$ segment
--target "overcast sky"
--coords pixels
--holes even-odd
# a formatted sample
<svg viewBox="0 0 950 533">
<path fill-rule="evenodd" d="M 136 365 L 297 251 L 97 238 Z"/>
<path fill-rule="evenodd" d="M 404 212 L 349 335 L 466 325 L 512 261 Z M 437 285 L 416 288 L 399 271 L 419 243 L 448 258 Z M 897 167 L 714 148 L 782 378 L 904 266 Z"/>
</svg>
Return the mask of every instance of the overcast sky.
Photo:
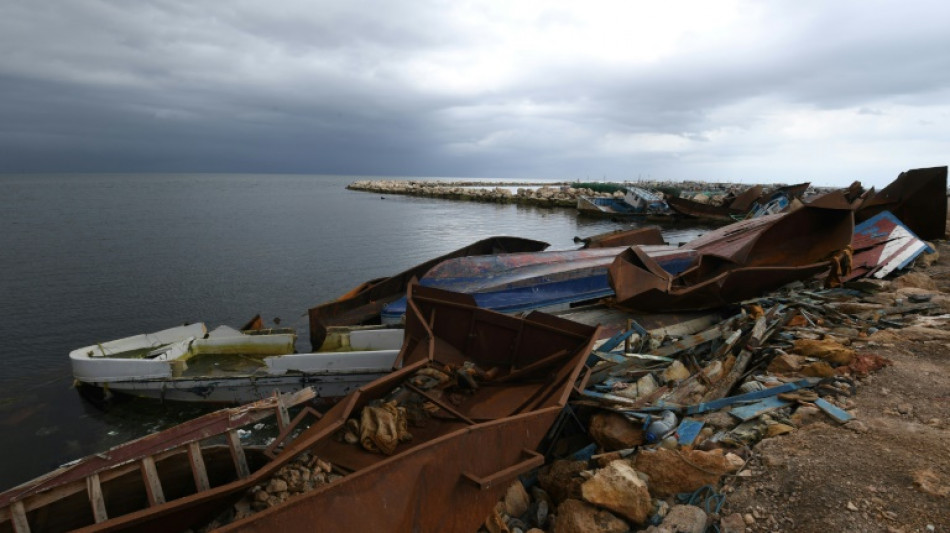
<svg viewBox="0 0 950 533">
<path fill-rule="evenodd" d="M 278 172 L 408 176 L 609 179 L 641 178 L 846 183 L 859 178 L 867 185 L 883 185 L 907 168 L 947 165 L 950 154 L 950 2 L 811 1 L 531 1 L 248 1 L 2 0 L 0 8 L 0 172 L 111 171 Z"/>
</svg>

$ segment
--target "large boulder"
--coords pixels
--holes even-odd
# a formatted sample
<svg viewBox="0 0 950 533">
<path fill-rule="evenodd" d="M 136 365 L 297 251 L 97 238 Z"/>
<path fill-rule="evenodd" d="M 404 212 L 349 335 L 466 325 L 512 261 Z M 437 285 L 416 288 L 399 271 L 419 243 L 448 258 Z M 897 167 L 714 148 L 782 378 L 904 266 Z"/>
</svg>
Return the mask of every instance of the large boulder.
<svg viewBox="0 0 950 533">
<path fill-rule="evenodd" d="M 835 341 L 827 339 L 826 340 L 796 339 L 793 344 L 793 348 L 794 352 L 806 357 L 814 357 L 828 362 L 833 364 L 848 365 L 854 358 L 855 354 L 854 350 L 850 349 Z"/>
<path fill-rule="evenodd" d="M 589 427 L 589 434 L 600 447 L 608 451 L 625 449 L 644 444 L 644 431 L 640 424 L 634 424 L 625 417 L 617 413 L 607 412 L 605 413 L 598 413 L 592 416 Z"/>
<path fill-rule="evenodd" d="M 634 466 L 636 470 L 647 475 L 650 493 L 658 497 L 665 497 L 684 492 L 692 492 L 705 485 L 716 485 L 723 474 L 730 472 L 732 468 L 730 461 L 724 457 L 722 450 L 703 451 L 699 450 L 675 450 L 660 448 L 653 450 L 642 450 L 637 454 Z"/>
<path fill-rule="evenodd" d="M 605 508 L 619 515 L 636 524 L 642 524 L 646 521 L 652 510 L 651 498 L 645 482 L 638 477 L 637 473 L 626 460 L 615 460 L 606 467 L 600 470 L 581 486 L 583 499 L 589 503 Z"/>
<path fill-rule="evenodd" d="M 581 501 L 573 499 L 568 499 L 558 506 L 554 530 L 558 533 L 626 533 L 630 528 L 624 521 L 607 511 L 602 510 Z"/>
<path fill-rule="evenodd" d="M 578 475 L 587 468 L 586 461 L 557 460 L 549 466 L 541 469 L 538 475 L 538 482 L 556 504 L 570 498 L 581 499 L 581 486 L 585 480 Z"/>
</svg>

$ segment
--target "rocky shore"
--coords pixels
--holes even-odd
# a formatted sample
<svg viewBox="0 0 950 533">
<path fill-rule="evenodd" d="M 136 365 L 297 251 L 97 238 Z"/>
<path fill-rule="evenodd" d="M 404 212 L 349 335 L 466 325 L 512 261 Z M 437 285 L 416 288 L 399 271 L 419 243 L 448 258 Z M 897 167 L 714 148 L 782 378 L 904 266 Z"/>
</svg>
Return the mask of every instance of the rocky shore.
<svg viewBox="0 0 950 533">
<path fill-rule="evenodd" d="M 346 189 L 389 195 L 408 195 L 460 201 L 529 205 L 544 207 L 576 207 L 578 197 L 603 198 L 624 198 L 623 191 L 601 192 L 585 187 L 573 187 L 571 183 L 493 182 L 489 184 L 475 181 L 382 180 L 358 180 L 348 185 Z M 729 183 L 708 183 L 688 181 L 679 182 L 669 181 L 640 181 L 633 183 L 617 183 L 611 185 L 624 186 L 635 186 L 652 192 L 669 193 L 703 203 L 719 206 L 726 197 L 740 193 L 751 186 L 747 184 Z M 768 189 L 774 189 L 785 184 L 764 185 Z"/>
</svg>

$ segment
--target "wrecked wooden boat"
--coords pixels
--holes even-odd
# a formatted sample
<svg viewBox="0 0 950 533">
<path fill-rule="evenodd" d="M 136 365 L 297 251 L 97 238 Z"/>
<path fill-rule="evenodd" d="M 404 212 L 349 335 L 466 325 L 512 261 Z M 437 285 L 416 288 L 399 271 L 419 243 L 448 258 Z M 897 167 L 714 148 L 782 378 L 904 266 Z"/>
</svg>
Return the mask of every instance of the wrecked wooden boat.
<svg viewBox="0 0 950 533">
<path fill-rule="evenodd" d="M 579 214 L 589 216 L 605 218 L 617 218 L 634 217 L 641 214 L 640 212 L 621 198 L 615 198 L 611 197 L 603 198 L 579 196 L 577 202 L 577 209 Z"/>
<path fill-rule="evenodd" d="M 586 249 L 591 248 L 600 248 L 621 247 L 630 246 L 635 244 L 644 245 L 665 245 L 666 243 L 659 227 L 655 226 L 649 226 L 647 227 L 616 230 L 584 238 L 575 237 L 574 242 L 583 244 L 582 248 Z"/>
<path fill-rule="evenodd" d="M 448 260 L 434 267 L 420 280 L 419 284 L 472 295 L 478 306 L 510 314 L 534 310 L 550 312 L 566 309 L 573 305 L 610 296 L 614 293 L 607 279 L 607 269 L 617 255 L 627 249 L 622 246 L 614 248 L 593 248 L 576 250 L 524 253 L 459 258 Z M 668 245 L 644 245 L 643 249 L 670 273 L 678 273 L 693 260 L 692 251 Z M 406 311 L 406 299 L 400 299 L 385 306 L 381 314 L 382 321 L 387 324 L 399 324 Z"/>
<path fill-rule="evenodd" d="M 841 266 L 849 252 L 854 225 L 851 209 L 827 208 L 807 205 L 794 211 L 742 221 L 718 229 L 690 242 L 684 248 L 694 251 L 693 263 L 678 274 L 668 272 L 640 246 L 633 246 L 616 258 L 609 268 L 610 282 L 615 291 L 617 303 L 625 307 L 642 311 L 668 311 L 709 309 L 755 296 L 789 282 L 829 272 Z"/>
<path fill-rule="evenodd" d="M 54 471 L 0 494 L 0 531 L 15 533 L 70 531 L 83 528 L 96 531 L 117 530 L 121 518 L 152 510 L 174 508 L 176 503 L 202 494 L 227 492 L 228 485 L 238 485 L 273 461 L 273 447 L 247 445 L 240 436 L 242 429 L 276 418 L 278 428 L 285 431 L 291 424 L 288 409 L 308 403 L 315 397 L 312 389 L 304 389 L 295 393 L 271 397 L 251 404 L 210 413 L 172 428 L 137 439 L 65 465 Z M 164 525 L 162 531 L 179 531 L 187 528 L 189 524 L 172 515 Z M 308 405 L 301 413 L 316 413 Z M 126 529 L 146 530 L 126 523 Z"/>
<path fill-rule="evenodd" d="M 268 480 L 278 469 L 306 453 L 333 465 L 334 480 L 304 493 L 290 495 L 284 502 L 225 526 L 226 531 L 293 531 L 325 524 L 335 530 L 368 531 L 474 531 L 511 479 L 545 462 L 536 451 L 562 410 L 581 373 L 598 329 L 537 312 L 520 319 L 478 308 L 471 297 L 419 286 L 411 287 L 405 340 L 393 373 L 350 394 L 289 443 L 282 442 L 297 432 L 302 415 L 293 419 L 270 446 L 272 452 L 285 447 L 271 459 L 250 465 L 244 477 L 232 470 L 207 487 L 197 490 L 186 459 L 174 472 L 163 470 L 159 460 L 152 481 L 164 488 L 165 498 L 150 501 L 141 495 L 121 509 L 111 499 L 123 496 L 111 490 L 103 490 L 106 513 L 94 516 L 90 507 L 103 502 L 96 496 L 91 504 L 82 492 L 86 531 L 177 531 L 205 526 L 245 496 L 250 488 Z M 360 430 L 359 443 L 348 443 L 342 434 L 354 424 L 359 425 L 387 404 L 414 413 L 413 425 L 399 425 L 411 433 L 411 438 L 392 439 L 393 433 Z M 38 509 L 26 512 L 27 524 L 39 532 Z M 141 483 L 137 464 L 129 474 Z M 94 485 L 89 494 L 100 494 Z M 397 429 L 381 423 L 377 427 Z"/>
<path fill-rule="evenodd" d="M 933 253 L 934 251 L 929 245 L 918 237 L 894 215 L 888 211 L 884 211 L 856 225 L 852 243 L 853 255 L 851 262 L 851 272 L 842 277 L 842 281 L 847 281 L 861 277 L 870 276 L 880 279 L 899 269 L 903 269 L 924 252 Z"/>
<path fill-rule="evenodd" d="M 347 326 L 379 323 L 379 314 L 385 304 L 405 296 L 407 287 L 411 280 L 420 278 L 434 266 L 449 258 L 506 253 L 542 251 L 548 247 L 548 243 L 529 239 L 499 236 L 485 239 L 422 263 L 390 277 L 370 280 L 352 289 L 337 299 L 308 309 L 311 350 L 318 350 L 323 343 L 329 326 Z"/>
<path fill-rule="evenodd" d="M 390 371 L 402 342 L 402 329 L 336 329 L 317 353 L 294 353 L 295 335 L 292 330 L 253 329 L 237 330 L 223 325 L 209 332 L 203 322 L 78 348 L 69 354 L 74 377 L 87 396 L 93 399 L 108 399 L 114 393 L 172 401 L 203 402 L 237 404 L 255 401 L 276 391 L 291 392 L 312 386 L 320 398 L 328 400 L 339 398 Z"/>
</svg>

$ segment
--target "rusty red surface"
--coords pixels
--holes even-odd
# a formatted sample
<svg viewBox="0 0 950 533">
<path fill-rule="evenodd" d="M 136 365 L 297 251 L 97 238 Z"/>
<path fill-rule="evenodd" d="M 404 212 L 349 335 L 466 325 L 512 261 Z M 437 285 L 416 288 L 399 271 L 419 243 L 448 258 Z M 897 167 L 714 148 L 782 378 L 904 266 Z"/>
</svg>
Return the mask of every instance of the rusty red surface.
<svg viewBox="0 0 950 533">
<path fill-rule="evenodd" d="M 475 255 L 487 255 L 503 253 L 542 251 L 550 245 L 541 241 L 512 237 L 491 237 L 422 263 L 391 277 L 368 281 L 348 292 L 339 299 L 311 308 L 308 312 L 311 344 L 314 351 L 319 349 L 326 337 L 326 327 L 364 324 L 377 319 L 384 305 L 404 296 L 408 285 L 413 278 L 420 278 L 434 266 L 447 259 Z"/>
<path fill-rule="evenodd" d="M 709 233 L 685 245 L 697 252 L 697 258 L 692 267 L 677 275 L 670 275 L 636 245 L 616 258 L 609 270 L 610 281 L 615 291 L 617 304 L 641 311 L 674 311 L 708 309 L 755 296 L 765 291 L 795 280 L 807 278 L 828 270 L 831 257 L 849 246 L 853 230 L 853 219 L 851 209 L 834 209 L 806 206 L 791 212 L 738 222 Z"/>
<path fill-rule="evenodd" d="M 944 238 L 946 232 L 947 212 L 947 182 L 948 166 L 914 169 L 901 173 L 894 181 L 878 193 L 871 195 L 861 204 L 855 215 L 856 222 L 862 222 L 886 210 L 892 213 L 920 238 L 927 240 Z"/>
<path fill-rule="evenodd" d="M 700 203 L 689 199 L 670 197 L 666 200 L 670 208 L 680 214 L 692 217 L 731 222 L 736 217 L 744 215 L 745 211 L 725 206 L 717 206 Z"/>
<path fill-rule="evenodd" d="M 535 451 L 565 404 L 598 334 L 598 329 L 537 312 L 520 319 L 475 307 L 470 296 L 412 285 L 404 346 L 399 355 L 403 367 L 347 396 L 273 459 L 245 478 L 97 524 L 83 531 L 173 531 L 200 527 L 229 507 L 253 485 L 267 481 L 276 470 L 303 452 L 312 452 L 346 474 L 340 479 L 225 527 L 229 531 L 291 531 L 315 529 L 365 531 L 405 531 L 476 530 L 513 477 L 544 462 Z M 413 440 L 399 444 L 391 457 L 337 440 L 337 433 L 349 418 L 358 417 L 362 408 L 399 388 L 420 369 L 430 365 L 455 367 L 467 361 L 484 370 L 495 369 L 478 389 L 459 394 L 451 402 L 451 409 L 439 409 L 422 427 L 411 427 Z"/>
<path fill-rule="evenodd" d="M 618 230 L 593 236 L 581 240 L 584 244 L 583 248 L 607 248 L 636 245 L 661 245 L 665 244 L 660 228 L 656 226 L 651 226 L 647 227 L 625 230 Z"/>
</svg>

